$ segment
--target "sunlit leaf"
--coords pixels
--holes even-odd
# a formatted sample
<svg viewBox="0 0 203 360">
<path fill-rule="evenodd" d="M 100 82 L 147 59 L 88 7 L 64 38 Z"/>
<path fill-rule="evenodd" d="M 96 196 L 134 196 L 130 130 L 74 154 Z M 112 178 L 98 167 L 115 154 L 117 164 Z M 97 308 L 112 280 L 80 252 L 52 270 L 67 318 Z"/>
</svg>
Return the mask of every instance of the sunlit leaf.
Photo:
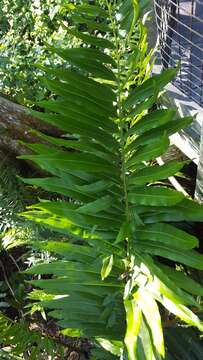
<svg viewBox="0 0 203 360">
<path fill-rule="evenodd" d="M 113 255 L 112 255 L 108 257 L 107 256 L 104 260 L 103 258 L 103 263 L 101 271 L 101 276 L 102 280 L 103 280 L 108 277 L 111 272 L 113 265 Z"/>
</svg>

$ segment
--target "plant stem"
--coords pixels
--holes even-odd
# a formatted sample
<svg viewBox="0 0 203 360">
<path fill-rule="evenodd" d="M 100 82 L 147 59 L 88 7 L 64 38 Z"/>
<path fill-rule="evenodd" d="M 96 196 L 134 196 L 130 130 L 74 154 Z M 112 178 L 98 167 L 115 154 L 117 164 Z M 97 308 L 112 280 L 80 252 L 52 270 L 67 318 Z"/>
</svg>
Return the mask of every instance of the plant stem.
<svg viewBox="0 0 203 360">
<path fill-rule="evenodd" d="M 120 137 L 121 151 L 121 177 L 123 185 L 124 200 L 125 208 L 125 215 L 126 221 L 128 224 L 130 220 L 130 216 L 128 200 L 127 184 L 126 177 L 126 168 L 125 147 L 125 139 L 126 125 L 122 110 L 122 96 L 123 90 L 125 86 L 126 81 L 123 82 L 121 79 L 122 70 L 121 69 L 121 56 L 125 51 L 126 46 L 124 42 L 123 41 L 124 46 L 122 49 L 121 45 L 122 46 L 120 39 L 118 39 L 118 36 L 116 30 L 115 21 L 112 15 L 112 8 L 110 3 L 106 0 L 107 8 L 108 6 L 109 16 L 111 23 L 113 33 L 116 47 L 115 56 L 117 64 L 117 73 L 118 95 L 118 110 L 117 112 L 119 124 Z"/>
</svg>

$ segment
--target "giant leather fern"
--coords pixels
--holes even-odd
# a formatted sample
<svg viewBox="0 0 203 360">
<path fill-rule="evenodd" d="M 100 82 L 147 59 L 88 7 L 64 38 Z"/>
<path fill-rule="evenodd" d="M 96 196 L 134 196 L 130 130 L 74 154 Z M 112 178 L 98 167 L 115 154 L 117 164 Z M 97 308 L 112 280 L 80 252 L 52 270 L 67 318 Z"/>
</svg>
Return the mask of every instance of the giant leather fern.
<svg viewBox="0 0 203 360">
<path fill-rule="evenodd" d="M 36 153 L 20 157 L 33 161 L 51 176 L 42 178 L 24 179 L 26 183 L 39 186 L 49 191 L 62 195 L 65 200 L 51 201 L 43 200 L 29 208 L 24 214 L 27 218 L 46 225 L 66 235 L 67 242 L 57 241 L 57 235 L 53 241 L 36 243 L 39 248 L 58 254 L 59 260 L 33 267 L 28 272 L 32 274 L 52 274 L 48 279 L 33 280 L 32 284 L 50 295 L 47 300 L 37 292 L 36 299 L 41 299 L 42 305 L 50 310 L 50 315 L 57 319 L 60 326 L 67 329 L 66 333 L 72 332 L 92 338 L 120 359 L 139 360 L 159 359 L 165 356 L 163 329 L 170 315 L 176 322 L 180 320 L 203 331 L 203 324 L 192 309 L 202 309 L 196 297 L 203 295 L 202 287 L 174 264 L 179 264 L 196 269 L 203 269 L 203 256 L 193 249 L 198 247 L 198 239 L 178 227 L 177 221 L 203 221 L 203 210 L 201 206 L 182 194 L 168 187 L 164 180 L 181 170 L 183 163 L 172 161 L 160 167 L 152 161 L 166 151 L 169 145 L 169 136 L 189 124 L 192 118 L 177 119 L 175 110 L 160 109 L 152 111 L 152 107 L 160 92 L 176 73 L 174 69 L 168 70 L 160 75 L 149 78 L 151 70 L 149 63 L 151 54 L 147 53 L 146 30 L 142 18 L 142 11 L 137 0 L 113 1 L 101 1 L 101 7 L 84 3 L 75 7 L 71 6 L 75 27 L 68 28 L 68 32 L 83 40 L 83 47 L 68 49 L 61 48 L 51 49 L 69 64 L 63 69 L 42 68 L 47 75 L 45 81 L 48 89 L 55 95 L 52 100 L 44 101 L 39 104 L 46 111 L 34 114 L 40 119 L 60 129 L 65 134 L 59 138 L 38 134 L 45 141 L 44 145 L 34 144 L 28 146 Z M 168 266 L 168 259 L 173 266 Z M 146 1 L 140 1 L 141 6 Z"/>
</svg>

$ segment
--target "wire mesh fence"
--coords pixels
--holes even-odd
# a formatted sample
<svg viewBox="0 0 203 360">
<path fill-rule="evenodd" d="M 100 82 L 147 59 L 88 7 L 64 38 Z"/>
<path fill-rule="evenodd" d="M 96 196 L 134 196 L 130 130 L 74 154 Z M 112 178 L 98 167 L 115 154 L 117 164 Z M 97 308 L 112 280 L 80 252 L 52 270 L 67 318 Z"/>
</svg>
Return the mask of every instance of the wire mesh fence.
<svg viewBox="0 0 203 360">
<path fill-rule="evenodd" d="M 154 0 L 154 4 L 158 31 L 159 32 L 161 60 L 164 68 L 172 67 L 176 66 L 179 61 L 181 65 L 179 72 L 173 84 L 176 86 L 191 99 L 203 107 L 203 0 Z"/>
</svg>

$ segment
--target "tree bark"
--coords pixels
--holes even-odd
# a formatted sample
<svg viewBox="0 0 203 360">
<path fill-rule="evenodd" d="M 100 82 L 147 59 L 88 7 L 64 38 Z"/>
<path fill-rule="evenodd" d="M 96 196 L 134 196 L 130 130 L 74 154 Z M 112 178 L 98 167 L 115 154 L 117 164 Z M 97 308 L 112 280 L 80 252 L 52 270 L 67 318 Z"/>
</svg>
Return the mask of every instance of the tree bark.
<svg viewBox="0 0 203 360">
<path fill-rule="evenodd" d="M 60 135 L 59 131 L 53 127 L 47 125 L 33 116 L 29 115 L 28 111 L 25 107 L 15 103 L 8 99 L 0 95 L 0 148 L 3 152 L 10 153 L 13 155 L 17 155 L 27 153 L 26 147 L 19 143 L 19 139 L 20 140 L 31 143 L 36 142 L 43 142 L 31 133 L 30 132 L 30 128 L 44 132 L 50 135 Z"/>
</svg>

